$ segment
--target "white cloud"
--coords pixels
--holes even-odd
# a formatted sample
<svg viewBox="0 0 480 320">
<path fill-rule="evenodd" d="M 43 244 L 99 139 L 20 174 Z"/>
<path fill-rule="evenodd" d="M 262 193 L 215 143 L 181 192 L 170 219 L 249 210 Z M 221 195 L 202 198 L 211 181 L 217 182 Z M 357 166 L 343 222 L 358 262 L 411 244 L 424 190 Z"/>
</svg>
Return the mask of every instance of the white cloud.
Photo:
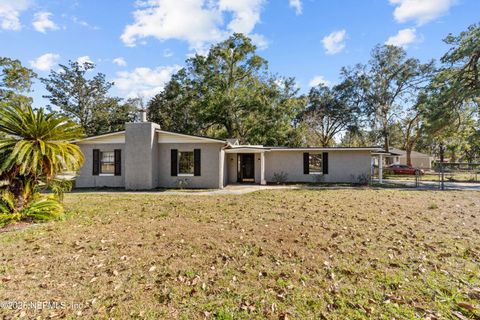
<svg viewBox="0 0 480 320">
<path fill-rule="evenodd" d="M 330 82 L 324 78 L 324 77 L 320 75 L 316 75 L 310 80 L 309 85 L 310 87 L 314 87 L 320 85 L 318 84 L 322 84 L 326 86 L 330 86 Z"/>
<path fill-rule="evenodd" d="M 113 58 L 113 63 L 119 66 L 126 66 L 127 64 L 127 63 L 123 57 L 118 57 L 114 59 Z"/>
<path fill-rule="evenodd" d="M 81 65 L 85 64 L 86 63 L 92 63 L 92 64 L 94 63 L 87 54 L 86 56 L 81 56 L 77 58 L 76 62 L 80 64 Z"/>
<path fill-rule="evenodd" d="M 412 20 L 416 21 L 418 25 L 422 25 L 448 13 L 449 10 L 458 0 L 389 0 L 390 4 L 397 6 L 394 11 L 394 17 L 396 21 L 401 23 Z"/>
<path fill-rule="evenodd" d="M 172 57 L 174 54 L 172 50 L 168 48 L 166 49 L 164 49 L 163 54 L 163 56 L 169 58 L 167 57 Z"/>
<path fill-rule="evenodd" d="M 217 24 L 221 23 L 221 16 L 213 10 L 209 10 L 203 7 L 203 0 L 178 1 L 174 0 L 150 0 L 145 3 L 146 7 L 133 12 L 135 23 L 127 25 L 121 37 L 122 41 L 129 46 L 134 46 L 137 40 L 143 38 L 151 36 L 155 37 L 160 40 L 165 40 L 173 38 L 188 41 L 191 47 L 195 47 L 202 46 L 204 42 L 217 40 L 222 36 L 217 28 Z"/>
<path fill-rule="evenodd" d="M 52 15 L 52 13 L 44 11 L 40 12 L 35 13 L 34 18 L 32 24 L 35 30 L 39 32 L 45 33 L 48 29 L 52 30 L 56 30 L 59 29 L 58 25 L 53 22 L 50 18 Z"/>
<path fill-rule="evenodd" d="M 252 41 L 253 44 L 260 50 L 264 50 L 267 48 L 268 48 L 269 43 L 268 41 L 263 35 L 259 34 L 250 34 L 249 36 Z"/>
<path fill-rule="evenodd" d="M 346 30 L 338 30 L 340 31 L 335 31 L 324 37 L 322 41 L 323 44 L 327 54 L 331 54 L 331 55 L 339 53 L 345 48 Z"/>
<path fill-rule="evenodd" d="M 387 45 L 394 45 L 400 47 L 407 48 L 409 44 L 411 44 L 418 41 L 415 28 L 408 28 L 400 30 L 399 31 L 395 36 L 393 36 L 389 37 L 386 42 Z"/>
<path fill-rule="evenodd" d="M 260 13 L 262 5 L 264 1 L 262 0 L 244 0 L 240 1 L 236 0 L 219 0 L 219 8 L 221 12 L 227 12 L 232 13 L 233 17 L 227 27 L 230 32 L 237 32 L 241 33 L 248 34 L 253 30 L 255 26 L 260 20 Z"/>
<path fill-rule="evenodd" d="M 36 59 L 32 60 L 29 61 L 30 65 L 34 68 L 41 71 L 47 71 L 51 70 L 54 65 L 57 64 L 58 60 L 59 60 L 60 56 L 59 54 L 47 53 L 45 54 L 40 56 Z"/>
<path fill-rule="evenodd" d="M 175 39 L 188 42 L 191 49 L 200 50 L 204 49 L 206 45 L 224 39 L 233 32 L 238 32 L 250 34 L 260 19 L 260 14 L 264 0 L 186 0 L 182 1 L 174 0 L 148 0 L 136 3 L 140 7 L 133 12 L 134 22 L 126 26 L 121 37 L 122 41 L 128 46 L 135 46 L 139 40 L 148 37 L 154 37 L 162 41 L 170 39 Z"/>
<path fill-rule="evenodd" d="M 298 15 L 302 14 L 302 4 L 301 0 L 289 0 L 289 5 L 294 9 L 295 9 L 296 14 Z"/>
<path fill-rule="evenodd" d="M 98 30 L 101 29 L 97 26 L 90 25 L 89 23 L 83 20 L 82 20 L 75 16 L 73 16 L 70 18 L 72 22 L 81 26 L 87 28 L 94 30 Z"/>
<path fill-rule="evenodd" d="M 145 67 L 136 68 L 131 72 L 124 71 L 117 73 L 117 77 L 114 81 L 116 88 L 128 97 L 133 98 L 139 97 L 144 98 L 148 98 L 153 96 L 161 91 L 170 79 L 173 73 L 177 72 L 180 68 L 180 66 L 175 65 L 173 66 L 169 66 L 159 67 L 152 69 Z"/>
<path fill-rule="evenodd" d="M 0 0 L 0 29 L 17 31 L 21 29 L 22 27 L 20 20 L 20 14 L 24 11 L 28 9 L 32 4 L 32 0 Z"/>
</svg>

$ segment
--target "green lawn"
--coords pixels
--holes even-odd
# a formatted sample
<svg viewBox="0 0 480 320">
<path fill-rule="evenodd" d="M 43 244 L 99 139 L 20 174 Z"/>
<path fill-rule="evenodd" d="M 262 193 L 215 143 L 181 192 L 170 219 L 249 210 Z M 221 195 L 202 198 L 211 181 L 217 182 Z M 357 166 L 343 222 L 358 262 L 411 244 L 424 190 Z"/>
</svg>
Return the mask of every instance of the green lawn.
<svg viewBox="0 0 480 320">
<path fill-rule="evenodd" d="M 138 194 L 67 194 L 65 200 L 69 215 L 65 221 L 47 223 L 21 230 L 0 233 L 0 296 L 3 301 L 45 301 L 66 303 L 63 308 L 37 310 L 11 310 L 0 307 L 0 314 L 5 316 L 91 318 L 202 319 L 206 318 L 231 319 L 380 319 L 459 319 L 480 317 L 480 192 L 445 192 L 397 190 L 344 189 L 340 190 L 273 190 L 241 195 L 218 196 Z"/>
</svg>

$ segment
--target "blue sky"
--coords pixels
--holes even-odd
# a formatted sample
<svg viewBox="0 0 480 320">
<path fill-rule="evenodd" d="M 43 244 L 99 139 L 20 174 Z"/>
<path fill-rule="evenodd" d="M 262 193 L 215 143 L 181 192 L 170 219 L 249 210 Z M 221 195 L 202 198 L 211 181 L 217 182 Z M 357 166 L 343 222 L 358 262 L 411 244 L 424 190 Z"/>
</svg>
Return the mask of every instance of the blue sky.
<svg viewBox="0 0 480 320">
<path fill-rule="evenodd" d="M 448 48 L 441 41 L 449 33 L 458 33 L 480 19 L 480 1 L 476 0 L 231 0 L 147 0 L 143 1 L 83 0 L 71 1 L 49 0 L 0 0 L 0 55 L 18 59 L 42 76 L 48 75 L 50 69 L 69 60 L 88 59 L 97 65 L 96 71 L 105 73 L 108 79 L 117 83 L 111 93 L 123 97 L 142 97 L 146 99 L 160 90 L 171 74 L 183 65 L 186 58 L 193 53 L 206 51 L 211 44 L 224 39 L 233 32 L 242 32 L 250 35 L 261 50 L 259 54 L 268 60 L 270 72 L 295 77 L 302 92 L 306 92 L 310 86 L 319 82 L 336 83 L 341 67 L 368 61 L 370 50 L 378 43 L 390 43 L 403 46 L 410 55 L 425 61 L 432 58 L 438 59 Z M 32 94 L 36 108 L 48 102 L 40 97 L 46 93 L 38 80 Z"/>
</svg>

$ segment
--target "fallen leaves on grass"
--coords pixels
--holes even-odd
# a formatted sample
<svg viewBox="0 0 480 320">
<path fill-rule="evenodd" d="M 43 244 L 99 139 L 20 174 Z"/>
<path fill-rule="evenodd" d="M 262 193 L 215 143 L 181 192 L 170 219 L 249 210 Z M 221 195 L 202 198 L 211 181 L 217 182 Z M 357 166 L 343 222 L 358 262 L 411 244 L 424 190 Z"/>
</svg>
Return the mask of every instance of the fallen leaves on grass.
<svg viewBox="0 0 480 320">
<path fill-rule="evenodd" d="M 70 194 L 66 196 L 67 208 L 75 213 L 69 220 L 16 233 L 1 233 L 0 238 L 0 296 L 23 300 L 36 300 L 39 296 L 54 300 L 73 300 L 83 304 L 79 310 L 65 309 L 55 317 L 114 318 L 201 318 L 246 319 L 257 318 L 286 319 L 309 318 L 333 319 L 338 318 L 421 318 L 430 319 L 478 317 L 480 258 L 480 222 L 477 217 L 479 194 L 474 192 L 428 192 L 381 190 L 324 190 L 320 191 L 269 191 L 239 196 L 187 196 Z M 42 310 L 36 316 L 49 317 L 49 310 Z M 439 206 L 434 210 L 426 209 L 433 203 Z M 31 311 L 24 311 L 27 318 L 32 316 Z"/>
</svg>

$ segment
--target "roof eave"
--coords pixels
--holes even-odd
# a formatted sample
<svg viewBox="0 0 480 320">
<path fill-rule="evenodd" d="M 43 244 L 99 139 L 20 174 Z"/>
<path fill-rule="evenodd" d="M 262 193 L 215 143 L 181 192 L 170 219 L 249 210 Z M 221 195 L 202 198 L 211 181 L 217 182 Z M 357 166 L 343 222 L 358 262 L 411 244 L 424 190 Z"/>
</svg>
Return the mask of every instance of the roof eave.
<svg viewBox="0 0 480 320">
<path fill-rule="evenodd" d="M 95 140 L 95 139 L 107 137 L 119 134 L 124 134 L 125 132 L 125 130 L 123 130 L 121 131 L 113 132 L 99 135 L 88 137 L 83 139 L 77 140 L 72 141 L 72 143 L 77 143 L 85 141 Z"/>
<path fill-rule="evenodd" d="M 187 134 L 183 134 L 169 131 L 158 129 L 156 129 L 156 132 L 161 133 L 163 133 L 175 135 L 186 137 L 192 137 L 200 139 L 207 140 L 212 142 L 225 143 L 226 145 L 227 141 L 225 140 L 224 140 L 213 138 L 195 135 Z"/>
</svg>

